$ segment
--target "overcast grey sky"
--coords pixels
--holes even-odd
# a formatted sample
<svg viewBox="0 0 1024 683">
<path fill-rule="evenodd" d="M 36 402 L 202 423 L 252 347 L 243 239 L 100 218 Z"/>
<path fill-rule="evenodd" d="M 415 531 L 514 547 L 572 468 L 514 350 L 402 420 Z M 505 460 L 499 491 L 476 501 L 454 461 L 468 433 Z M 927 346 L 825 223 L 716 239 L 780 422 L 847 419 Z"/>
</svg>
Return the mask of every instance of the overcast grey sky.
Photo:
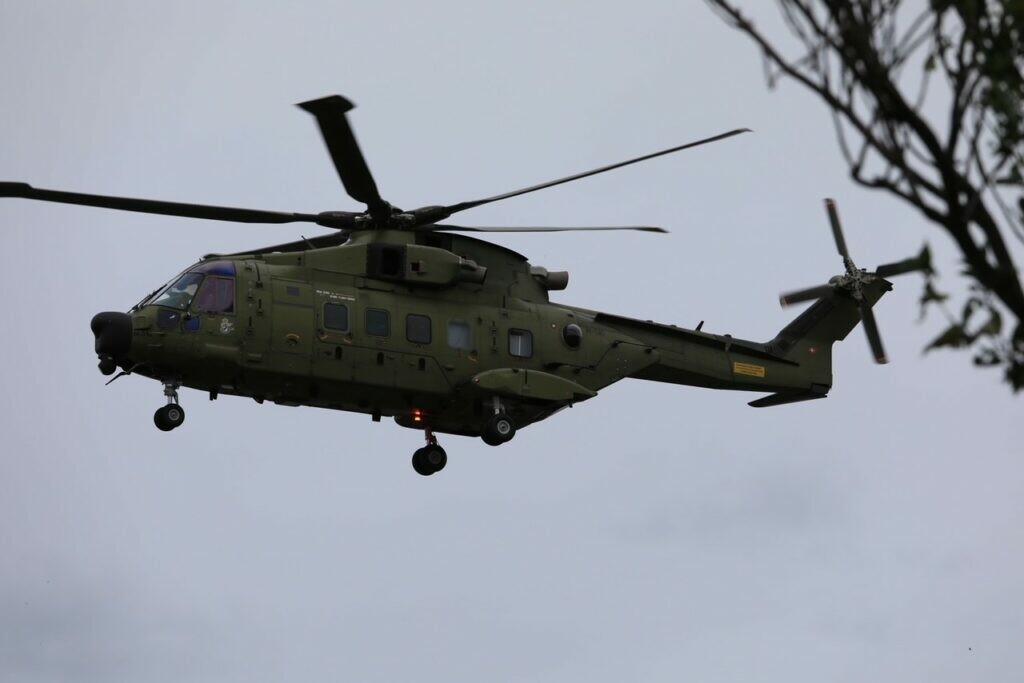
<svg viewBox="0 0 1024 683">
<path fill-rule="evenodd" d="M 443 474 L 423 480 L 408 465 L 420 434 L 362 416 L 182 393 L 189 421 L 173 434 L 156 431 L 151 415 L 163 400 L 158 383 L 130 377 L 104 388 L 87 323 L 98 310 L 123 310 L 202 254 L 297 239 L 302 228 L 221 224 L 3 199 L 0 205 L 5 322 L 0 340 L 0 679 L 16 681 L 803 681 L 1017 681 L 1024 666 L 1024 492 L 1019 399 L 962 354 L 920 354 L 942 321 L 915 322 L 920 283 L 905 277 L 875 310 L 893 363 L 875 366 L 859 329 L 836 348 L 834 392 L 824 401 L 757 411 L 744 404 L 753 397 L 628 380 L 493 449 L 465 437 L 443 439 L 451 460 Z M 854 188 L 845 176 L 825 110 L 794 85 L 766 91 L 756 50 L 696 0 L 615 2 L 75 2 L 0 0 L 0 178 L 65 189 L 299 211 L 356 208 L 342 191 L 311 119 L 291 104 L 338 91 L 359 104 L 351 117 L 384 196 L 403 206 L 451 202 L 492 194 L 745 125 L 757 133 L 464 214 L 478 224 L 640 223 L 666 226 L 672 234 L 507 235 L 499 242 L 530 255 L 532 263 L 573 272 L 564 302 L 768 340 L 795 314 L 776 305 L 778 291 L 816 283 L 839 270 L 820 198 L 837 197 L 855 258 L 864 267 L 915 253 L 927 235 L 951 287 L 958 264 L 946 239 L 892 199 Z M 772 25 L 770 4 L 747 1 Z"/>
</svg>

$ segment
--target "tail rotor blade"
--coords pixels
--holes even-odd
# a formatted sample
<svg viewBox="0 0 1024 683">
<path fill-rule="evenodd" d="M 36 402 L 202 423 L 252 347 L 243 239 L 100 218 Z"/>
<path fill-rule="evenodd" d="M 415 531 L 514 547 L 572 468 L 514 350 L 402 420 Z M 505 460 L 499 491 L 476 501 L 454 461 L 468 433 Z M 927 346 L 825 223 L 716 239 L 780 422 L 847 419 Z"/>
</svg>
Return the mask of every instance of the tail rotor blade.
<svg viewBox="0 0 1024 683">
<path fill-rule="evenodd" d="M 836 206 L 835 200 L 827 197 L 824 201 L 828 214 L 833 234 L 839 254 L 845 259 L 851 259 L 845 242 Z"/>
<path fill-rule="evenodd" d="M 779 299 L 780 303 L 783 307 L 807 301 L 815 300 L 830 295 L 833 291 L 832 285 L 826 284 L 791 292 L 780 295 Z"/>
<path fill-rule="evenodd" d="M 882 343 L 877 325 L 871 306 L 864 302 L 860 303 L 860 310 L 865 332 L 873 355 L 876 362 L 880 364 L 886 364 L 888 360 Z"/>
<path fill-rule="evenodd" d="M 346 116 L 346 112 L 354 108 L 354 104 L 338 94 L 326 97 L 297 104 L 297 106 L 312 114 L 316 119 L 334 165 L 348 194 L 354 199 L 367 205 L 371 213 L 387 209 L 387 203 L 382 199 Z"/>
<path fill-rule="evenodd" d="M 900 261 L 882 265 L 877 268 L 875 274 L 884 278 L 895 276 L 918 271 L 928 274 L 932 273 L 930 250 L 926 244 L 917 256 Z"/>
</svg>

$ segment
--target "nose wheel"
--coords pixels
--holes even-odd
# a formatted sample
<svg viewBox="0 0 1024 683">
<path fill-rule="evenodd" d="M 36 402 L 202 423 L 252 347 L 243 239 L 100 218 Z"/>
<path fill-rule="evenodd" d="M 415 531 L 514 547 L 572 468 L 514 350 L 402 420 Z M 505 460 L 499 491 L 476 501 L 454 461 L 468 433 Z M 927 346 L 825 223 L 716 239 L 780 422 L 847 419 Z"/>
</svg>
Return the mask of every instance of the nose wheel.
<svg viewBox="0 0 1024 683">
<path fill-rule="evenodd" d="M 170 431 L 182 425 L 185 418 L 185 413 L 183 408 L 179 405 L 177 389 L 180 385 L 176 383 L 164 383 L 164 393 L 168 401 L 167 405 L 160 408 L 154 413 L 154 422 L 158 429 L 162 431 Z"/>
<path fill-rule="evenodd" d="M 427 430 L 426 437 L 428 442 L 427 445 L 415 451 L 412 457 L 412 466 L 417 473 L 423 476 L 429 476 L 443 469 L 447 462 L 447 455 L 445 451 L 437 442 L 436 438 L 430 430 Z"/>
<path fill-rule="evenodd" d="M 154 415 L 154 424 L 162 431 L 170 431 L 183 424 L 185 416 L 184 410 L 179 405 L 173 404 L 169 404 L 158 409 Z"/>
</svg>

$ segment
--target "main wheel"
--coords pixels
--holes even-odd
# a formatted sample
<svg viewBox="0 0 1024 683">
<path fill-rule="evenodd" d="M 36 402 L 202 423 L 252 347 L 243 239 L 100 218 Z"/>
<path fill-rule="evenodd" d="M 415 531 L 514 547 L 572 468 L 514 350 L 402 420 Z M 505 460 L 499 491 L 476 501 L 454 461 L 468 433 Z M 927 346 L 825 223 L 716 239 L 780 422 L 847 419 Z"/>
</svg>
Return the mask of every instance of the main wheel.
<svg viewBox="0 0 1024 683">
<path fill-rule="evenodd" d="M 513 422 L 509 416 L 503 413 L 499 413 L 492 416 L 485 425 L 482 435 L 483 440 L 489 445 L 496 446 L 510 441 L 514 436 L 516 432 L 516 428 Z"/>
<path fill-rule="evenodd" d="M 432 472 L 439 472 L 446 466 L 447 460 L 446 452 L 443 448 L 436 444 L 430 444 L 423 449 L 423 459 L 432 470 Z"/>
<path fill-rule="evenodd" d="M 170 431 L 180 426 L 184 422 L 185 416 L 183 408 L 176 404 L 168 404 L 157 410 L 154 415 L 154 423 L 161 431 Z"/>
<path fill-rule="evenodd" d="M 435 444 L 430 444 L 414 452 L 412 459 L 412 464 L 415 471 L 419 474 L 425 476 L 429 476 L 439 471 L 444 468 L 447 462 L 447 458 L 446 453 L 443 448 Z"/>
</svg>

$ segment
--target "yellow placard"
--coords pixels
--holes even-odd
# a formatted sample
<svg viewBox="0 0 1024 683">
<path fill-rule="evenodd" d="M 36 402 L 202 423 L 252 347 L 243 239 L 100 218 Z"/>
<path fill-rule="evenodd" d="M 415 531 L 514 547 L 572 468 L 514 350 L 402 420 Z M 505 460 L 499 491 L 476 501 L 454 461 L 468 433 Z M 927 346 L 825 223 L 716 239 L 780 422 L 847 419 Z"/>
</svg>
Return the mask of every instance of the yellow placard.
<svg viewBox="0 0 1024 683">
<path fill-rule="evenodd" d="M 762 378 L 765 377 L 765 367 L 759 365 L 737 362 L 733 362 L 733 370 L 734 374 L 744 375 Z"/>
</svg>

